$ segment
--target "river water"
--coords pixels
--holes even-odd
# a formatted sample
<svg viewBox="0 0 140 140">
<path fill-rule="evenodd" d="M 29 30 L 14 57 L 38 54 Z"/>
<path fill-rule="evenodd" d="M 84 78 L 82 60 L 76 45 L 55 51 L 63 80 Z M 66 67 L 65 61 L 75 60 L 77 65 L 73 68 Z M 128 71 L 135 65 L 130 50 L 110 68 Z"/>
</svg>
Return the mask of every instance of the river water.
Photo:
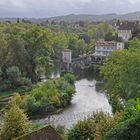
<svg viewBox="0 0 140 140">
<path fill-rule="evenodd" d="M 82 73 L 81 75 L 75 84 L 76 88 L 76 92 L 73 98 L 71 105 L 65 109 L 62 113 L 55 115 L 53 115 L 48 118 L 41 119 L 40 118 L 39 123 L 44 124 L 49 124 L 47 123 L 54 125 L 62 125 L 66 127 L 64 128 L 69 128 L 79 120 L 80 120 L 86 117 L 96 111 L 102 111 L 106 113 L 110 113 L 111 115 L 111 107 L 105 94 L 100 88 L 97 88 L 96 83 L 100 81 L 100 79 L 94 77 L 97 75 L 92 76 L 87 74 L 86 73 L 83 77 Z"/>
</svg>

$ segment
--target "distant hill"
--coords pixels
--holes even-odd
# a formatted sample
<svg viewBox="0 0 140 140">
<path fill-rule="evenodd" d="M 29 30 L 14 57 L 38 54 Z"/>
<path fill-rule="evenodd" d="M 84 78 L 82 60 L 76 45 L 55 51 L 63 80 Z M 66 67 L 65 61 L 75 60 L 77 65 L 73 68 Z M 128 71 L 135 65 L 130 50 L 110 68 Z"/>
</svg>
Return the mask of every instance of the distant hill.
<svg viewBox="0 0 140 140">
<path fill-rule="evenodd" d="M 140 22 L 140 11 L 136 12 L 120 15 L 118 14 L 111 14 L 95 15 L 88 15 L 84 14 L 86 15 L 82 14 L 78 15 L 73 14 L 64 16 L 59 16 L 47 18 L 26 18 L 26 20 L 29 20 L 33 22 L 34 23 L 40 23 L 47 20 L 52 21 L 58 22 L 63 21 L 70 22 L 85 21 L 89 21 L 89 22 L 93 21 L 97 22 L 98 21 L 110 21 L 114 19 L 127 20 L 139 20 Z M 18 20 L 15 18 L 0 18 L 0 21 L 8 21 L 15 22 Z"/>
<path fill-rule="evenodd" d="M 127 20 L 140 20 L 140 11 L 138 12 L 131 13 L 120 15 L 116 14 L 112 14 L 96 15 L 75 15 L 73 14 L 65 16 L 61 16 L 48 18 L 49 21 L 53 21 L 54 20 L 56 22 L 64 21 L 69 22 L 85 21 L 98 21 L 96 22 L 101 21 L 110 21 L 114 19 Z"/>
<path fill-rule="evenodd" d="M 95 21 L 108 21 L 114 19 L 116 19 L 117 15 L 118 14 L 113 14 L 99 15 L 80 15 L 70 14 L 72 15 L 62 16 L 48 18 L 49 21 L 53 21 L 58 22 L 63 21 L 70 22 L 85 21 L 90 21 L 88 22 Z"/>
</svg>

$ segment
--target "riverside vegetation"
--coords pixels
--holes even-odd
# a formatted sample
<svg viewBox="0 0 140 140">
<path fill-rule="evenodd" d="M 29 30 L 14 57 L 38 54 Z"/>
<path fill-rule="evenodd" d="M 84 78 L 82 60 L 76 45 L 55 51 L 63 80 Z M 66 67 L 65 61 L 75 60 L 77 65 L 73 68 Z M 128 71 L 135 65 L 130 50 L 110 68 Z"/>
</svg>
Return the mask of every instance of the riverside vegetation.
<svg viewBox="0 0 140 140">
<path fill-rule="evenodd" d="M 27 95 L 25 96 L 23 102 L 21 106 L 22 106 L 29 116 L 34 116 L 39 114 L 43 115 L 44 114 L 52 113 L 58 110 L 59 109 L 64 108 L 69 105 L 75 92 L 75 87 L 74 82 L 75 84 L 75 79 L 74 75 L 70 74 L 65 74 L 64 77 L 51 80 L 45 81 L 47 82 L 40 83 Z"/>
<path fill-rule="evenodd" d="M 129 46 L 128 50 L 118 51 L 112 52 L 106 59 L 102 67 L 101 68 L 101 73 L 106 81 L 105 86 L 106 93 L 108 94 L 109 100 L 113 110 L 113 116 L 98 112 L 84 120 L 80 121 L 69 130 L 67 135 L 69 140 L 109 140 L 139 140 L 140 136 L 140 121 L 139 123 L 140 117 L 140 94 L 139 90 L 140 76 L 140 41 L 138 38 L 134 38 L 129 41 Z"/>
<path fill-rule="evenodd" d="M 63 22 L 62 23 L 48 22 L 42 23 L 38 25 L 33 24 L 30 22 L 24 20 L 20 24 L 18 19 L 18 23 L 0 23 L 0 90 L 1 94 L 9 96 L 14 92 L 18 92 L 23 93 L 27 91 L 31 90 L 33 84 L 35 84 L 40 81 L 42 74 L 48 77 L 51 69 L 56 62 L 60 62 L 62 57 L 62 49 L 71 49 L 73 57 L 77 57 L 80 55 L 86 54 L 93 53 L 96 40 L 108 37 L 108 33 L 110 36 L 115 38 L 115 34 L 111 26 L 107 23 L 95 23 L 79 22 L 79 27 L 74 28 L 72 22 L 71 24 Z"/>
<path fill-rule="evenodd" d="M 2 95 L 8 97 L 15 92 L 21 93 L 13 97 L 6 105 L 2 112 L 4 118 L 0 128 L 0 138 L 3 140 L 9 140 L 38 129 L 38 126 L 33 126 L 28 119 L 26 113 L 30 117 L 39 114 L 45 114 L 54 112 L 69 105 L 75 90 L 74 83 L 75 79 L 73 75 L 67 74 L 60 78 L 49 80 L 43 83 L 39 83 L 41 76 L 44 75 L 48 76 L 49 71 L 56 60 L 60 60 L 61 56 L 61 51 L 66 48 L 72 49 L 73 57 L 76 57 L 85 53 L 93 53 L 95 41 L 98 39 L 106 38 L 108 40 L 115 38 L 116 35 L 110 25 L 106 23 L 101 23 L 97 24 L 93 23 L 82 23 L 78 29 L 73 29 L 69 24 L 65 23 L 62 24 L 52 23 L 40 25 L 34 25 L 30 23 L 16 23 L 18 24 L 1 23 L 0 26 L 0 91 Z M 115 140 L 117 139 L 122 140 L 138 140 L 140 136 L 139 129 L 140 131 L 140 84 L 140 41 L 137 33 L 135 37 L 130 40 L 128 44 L 129 46 L 127 50 L 112 52 L 107 58 L 101 68 L 101 73 L 106 82 L 105 89 L 108 95 L 110 103 L 113 109 L 113 115 L 105 114 L 101 112 L 94 113 L 93 115 L 80 121 L 76 124 L 67 132 L 62 135 L 69 140 Z"/>
</svg>

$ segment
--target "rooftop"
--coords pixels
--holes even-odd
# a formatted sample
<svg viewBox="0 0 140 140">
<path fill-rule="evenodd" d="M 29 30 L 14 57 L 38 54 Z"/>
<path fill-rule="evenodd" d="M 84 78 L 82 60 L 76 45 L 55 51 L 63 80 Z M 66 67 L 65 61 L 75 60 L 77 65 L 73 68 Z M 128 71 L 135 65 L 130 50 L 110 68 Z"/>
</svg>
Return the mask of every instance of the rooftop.
<svg viewBox="0 0 140 140">
<path fill-rule="evenodd" d="M 96 46 L 116 46 L 116 42 L 114 41 L 97 41 L 96 44 Z"/>
<path fill-rule="evenodd" d="M 11 140 L 65 140 L 50 126 L 46 126 L 48 127 L 45 127 L 39 130 L 26 135 L 24 135 L 18 138 L 17 138 Z"/>
<path fill-rule="evenodd" d="M 139 25 L 138 24 L 138 22 L 126 21 L 120 21 L 118 20 L 116 24 L 116 25 L 118 28 L 118 30 L 133 30 L 135 26 Z"/>
</svg>

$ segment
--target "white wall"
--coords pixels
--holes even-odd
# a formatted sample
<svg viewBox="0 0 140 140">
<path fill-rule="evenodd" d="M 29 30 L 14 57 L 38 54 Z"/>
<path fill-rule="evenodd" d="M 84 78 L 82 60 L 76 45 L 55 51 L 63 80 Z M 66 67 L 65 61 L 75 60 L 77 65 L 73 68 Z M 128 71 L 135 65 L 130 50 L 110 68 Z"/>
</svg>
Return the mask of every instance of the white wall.
<svg viewBox="0 0 140 140">
<path fill-rule="evenodd" d="M 123 42 L 117 42 L 117 50 L 123 50 L 125 46 Z"/>
<path fill-rule="evenodd" d="M 115 50 L 117 50 L 117 45 L 115 46 L 109 46 L 105 45 L 107 46 L 95 46 L 95 55 L 106 56 L 111 52 Z"/>
<path fill-rule="evenodd" d="M 118 30 L 118 37 L 120 37 L 124 40 L 123 41 L 127 42 L 132 36 L 132 31 L 130 30 Z"/>
<path fill-rule="evenodd" d="M 72 54 L 70 50 L 65 50 L 67 51 L 63 51 L 63 59 L 62 57 L 63 61 L 63 62 L 70 63 L 71 63 L 71 61 L 72 57 L 71 59 L 72 55 L 71 57 Z"/>
</svg>

